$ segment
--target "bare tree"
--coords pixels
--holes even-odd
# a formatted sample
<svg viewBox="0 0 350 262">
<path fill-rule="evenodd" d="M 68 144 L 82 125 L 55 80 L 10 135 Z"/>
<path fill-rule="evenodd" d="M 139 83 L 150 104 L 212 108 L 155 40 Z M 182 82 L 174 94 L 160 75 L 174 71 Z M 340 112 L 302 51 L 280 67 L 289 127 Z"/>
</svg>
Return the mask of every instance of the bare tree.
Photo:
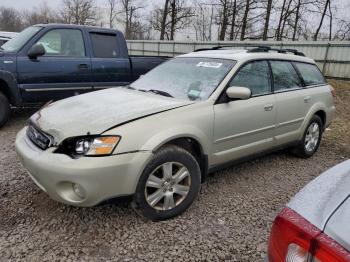
<svg viewBox="0 0 350 262">
<path fill-rule="evenodd" d="M 164 36 L 169 40 L 174 40 L 176 31 L 186 28 L 191 22 L 191 18 L 195 16 L 194 9 L 193 7 L 188 7 L 186 0 L 170 0 L 170 5 L 168 9 L 165 26 Z M 164 19 L 164 9 L 160 8 L 156 8 L 153 12 L 152 20 L 151 22 L 153 29 L 157 31 L 161 31 L 163 19 Z"/>
<path fill-rule="evenodd" d="M 16 31 L 21 31 L 23 28 L 23 22 L 21 18 L 21 14 L 19 12 L 12 8 L 7 8 L 3 7 L 1 8 L 0 9 L 0 30 L 18 32 Z"/>
<path fill-rule="evenodd" d="M 294 41 L 296 40 L 296 36 L 298 25 L 299 20 L 300 16 L 300 10 L 301 4 L 301 0 L 297 0 L 297 5 L 295 13 L 295 19 L 293 29 L 293 35 L 292 40 Z"/>
<path fill-rule="evenodd" d="M 116 18 L 118 14 L 117 9 L 116 0 L 107 0 L 108 8 L 109 27 L 112 28 L 114 27 L 114 25 Z"/>
<path fill-rule="evenodd" d="M 226 31 L 228 26 L 229 10 L 230 6 L 229 5 L 229 1 L 227 0 L 220 0 L 220 3 L 222 7 L 221 10 L 221 27 L 219 35 L 219 40 L 225 40 Z"/>
<path fill-rule="evenodd" d="M 313 40 L 316 41 L 317 41 L 318 36 L 323 23 L 323 21 L 327 11 L 329 3 L 330 3 L 330 0 L 326 0 L 322 14 L 318 27 L 314 35 Z"/>
<path fill-rule="evenodd" d="M 164 4 L 164 8 L 162 13 L 162 17 L 161 24 L 160 40 L 164 40 L 165 32 L 166 28 L 167 18 L 168 12 L 169 0 L 165 0 Z"/>
<path fill-rule="evenodd" d="M 270 19 L 271 12 L 272 6 L 272 0 L 267 0 L 267 4 L 266 13 L 264 29 L 263 36 L 263 40 L 267 40 L 268 31 Z"/>
<path fill-rule="evenodd" d="M 283 19 L 284 15 L 284 11 L 286 3 L 287 0 L 283 0 L 283 3 L 280 14 L 279 19 L 278 25 L 275 35 L 276 40 L 279 40 L 280 36 L 280 32 Z"/>
<path fill-rule="evenodd" d="M 332 35 L 333 19 L 333 14 L 331 6 L 331 2 L 330 0 L 328 4 L 329 8 L 329 41 L 333 40 L 332 39 Z"/>
<path fill-rule="evenodd" d="M 211 24 L 210 23 L 210 19 L 208 20 L 207 18 L 210 13 L 210 11 L 207 6 L 197 2 L 195 7 L 196 11 L 195 10 L 196 15 L 193 20 L 193 25 L 195 30 L 196 36 L 196 40 L 207 41 L 211 40 L 210 39 L 210 33 L 211 29 L 210 28 Z"/>
<path fill-rule="evenodd" d="M 246 31 L 247 25 L 247 21 L 250 8 L 251 0 L 246 0 L 246 2 L 244 14 L 242 22 L 241 34 L 240 39 L 242 42 L 245 38 Z"/>
<path fill-rule="evenodd" d="M 132 39 L 149 38 L 149 33 L 150 29 L 149 25 L 143 23 L 139 11 L 144 8 L 142 1 L 138 0 L 121 0 L 121 9 L 120 14 L 124 14 L 117 20 L 124 25 L 124 32 L 126 39 Z"/>
<path fill-rule="evenodd" d="M 83 25 L 88 24 L 94 24 L 95 22 L 95 17 L 96 13 L 95 11 L 94 0 L 63 0 L 63 8 L 61 13 L 64 21 L 67 23 L 79 24 Z"/>
<path fill-rule="evenodd" d="M 234 40 L 234 35 L 236 19 L 237 9 L 237 0 L 233 0 L 232 6 L 232 10 L 231 23 L 230 36 L 229 38 L 231 41 Z"/>
<path fill-rule="evenodd" d="M 61 18 L 57 13 L 48 6 L 46 2 L 43 2 L 40 6 L 30 11 L 24 11 L 22 15 L 24 19 L 24 23 L 25 27 L 41 23 L 56 23 L 63 22 Z"/>
</svg>

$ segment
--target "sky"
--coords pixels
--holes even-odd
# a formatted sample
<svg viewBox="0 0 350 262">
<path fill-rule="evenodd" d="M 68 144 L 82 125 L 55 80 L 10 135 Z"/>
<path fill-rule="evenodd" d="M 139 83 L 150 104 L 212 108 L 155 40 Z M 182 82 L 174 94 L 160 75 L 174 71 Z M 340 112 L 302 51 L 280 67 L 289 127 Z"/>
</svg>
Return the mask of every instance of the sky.
<svg viewBox="0 0 350 262">
<path fill-rule="evenodd" d="M 0 0 L 0 6 L 10 7 L 14 8 L 18 10 L 31 10 L 41 6 L 45 3 L 51 8 L 56 9 L 60 9 L 62 6 L 62 0 Z M 336 13 L 337 18 L 343 19 L 347 20 L 350 10 L 350 0 L 332 0 L 333 8 L 337 8 Z M 146 7 L 144 11 L 145 14 L 148 14 L 149 8 L 155 4 L 159 6 L 159 3 L 163 3 L 164 0 L 143 0 Z M 98 8 L 105 9 L 107 0 L 93 0 Z M 181 35 L 181 39 L 187 39 L 194 32 L 187 32 L 191 29 L 186 29 Z M 107 23 L 105 20 L 103 23 Z M 177 34 L 177 38 L 180 36 Z M 210 2 L 210 0 L 207 1 Z"/>
<path fill-rule="evenodd" d="M 18 9 L 32 9 L 32 8 L 40 5 L 44 2 L 46 2 L 47 3 L 49 7 L 55 8 L 56 7 L 60 7 L 60 3 L 62 3 L 62 0 L 0 0 L 0 6 L 12 7 Z M 101 0 L 95 0 L 95 1 L 97 4 L 102 3 L 107 1 Z"/>
<path fill-rule="evenodd" d="M 1 6 L 12 7 L 22 9 L 31 9 L 31 8 L 41 4 L 44 1 L 42 0 L 0 0 L 0 4 Z M 61 0 L 46 0 L 47 4 L 51 7 L 58 7 Z"/>
</svg>

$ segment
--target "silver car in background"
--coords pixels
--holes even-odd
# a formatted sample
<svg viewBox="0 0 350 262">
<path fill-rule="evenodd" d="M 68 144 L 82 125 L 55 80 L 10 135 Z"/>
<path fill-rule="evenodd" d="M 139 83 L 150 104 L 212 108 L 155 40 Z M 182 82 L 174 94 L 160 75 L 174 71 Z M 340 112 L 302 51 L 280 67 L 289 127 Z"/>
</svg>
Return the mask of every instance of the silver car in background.
<svg viewBox="0 0 350 262">
<path fill-rule="evenodd" d="M 180 56 L 157 67 L 127 87 L 110 89 L 82 95 L 49 104 L 31 117 L 29 125 L 19 132 L 16 141 L 16 150 L 35 183 L 57 201 L 77 206 L 93 206 L 107 199 L 132 194 L 135 207 L 145 216 L 153 220 L 163 220 L 178 215 L 188 208 L 197 196 L 201 184 L 206 178 L 207 174 L 234 162 L 269 151 L 289 146 L 298 157 L 311 157 L 319 146 L 323 132 L 333 119 L 335 108 L 333 102 L 332 91 L 313 60 L 294 50 L 273 50 L 263 47 L 246 50 L 203 50 Z"/>
<path fill-rule="evenodd" d="M 268 256 L 268 261 L 272 262 L 287 261 L 285 262 L 308 261 L 332 261 L 343 262 L 350 261 L 350 159 L 325 172 L 312 181 L 306 186 L 293 198 L 276 218 L 273 225 L 269 243 Z"/>
<path fill-rule="evenodd" d="M 4 44 L 10 40 L 14 38 L 19 34 L 15 32 L 12 32 L 0 31 L 0 47 Z"/>
</svg>

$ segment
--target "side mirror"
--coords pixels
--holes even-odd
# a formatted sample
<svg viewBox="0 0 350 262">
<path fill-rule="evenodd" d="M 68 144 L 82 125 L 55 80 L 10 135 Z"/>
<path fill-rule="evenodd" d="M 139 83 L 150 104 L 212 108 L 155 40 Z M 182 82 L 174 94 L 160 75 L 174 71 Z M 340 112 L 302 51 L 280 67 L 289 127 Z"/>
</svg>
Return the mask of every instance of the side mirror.
<svg viewBox="0 0 350 262">
<path fill-rule="evenodd" d="M 38 43 L 34 45 L 30 48 L 30 49 L 27 54 L 30 59 L 36 59 L 37 57 L 45 55 L 45 49 L 43 45 L 39 43 Z"/>
<path fill-rule="evenodd" d="M 249 99 L 251 96 L 251 90 L 249 88 L 243 87 L 236 87 L 235 86 L 227 88 L 226 93 L 229 98 L 234 99 Z"/>
</svg>

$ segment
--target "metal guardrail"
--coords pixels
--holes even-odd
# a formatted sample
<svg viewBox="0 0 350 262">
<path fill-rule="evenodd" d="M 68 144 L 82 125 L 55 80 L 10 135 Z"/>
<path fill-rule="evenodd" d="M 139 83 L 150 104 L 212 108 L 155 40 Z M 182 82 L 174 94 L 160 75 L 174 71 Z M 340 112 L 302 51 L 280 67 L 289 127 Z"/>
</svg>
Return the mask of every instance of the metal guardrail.
<svg viewBox="0 0 350 262">
<path fill-rule="evenodd" d="M 142 40 L 128 40 L 127 43 L 130 55 L 170 56 L 174 57 L 175 56 L 193 51 L 200 48 L 209 48 L 214 46 L 227 45 L 235 46 L 233 48 L 241 49 L 245 47 L 263 45 L 284 48 L 290 48 L 297 49 L 305 54 L 305 55 L 314 59 L 325 76 L 329 78 L 341 79 L 346 80 L 350 80 L 350 41 L 329 41 L 331 42 L 323 41 L 314 42 L 312 41 L 296 41 L 298 42 L 289 41 L 284 42 L 278 41 L 225 41 L 205 42 L 183 41 L 164 41 Z"/>
</svg>

